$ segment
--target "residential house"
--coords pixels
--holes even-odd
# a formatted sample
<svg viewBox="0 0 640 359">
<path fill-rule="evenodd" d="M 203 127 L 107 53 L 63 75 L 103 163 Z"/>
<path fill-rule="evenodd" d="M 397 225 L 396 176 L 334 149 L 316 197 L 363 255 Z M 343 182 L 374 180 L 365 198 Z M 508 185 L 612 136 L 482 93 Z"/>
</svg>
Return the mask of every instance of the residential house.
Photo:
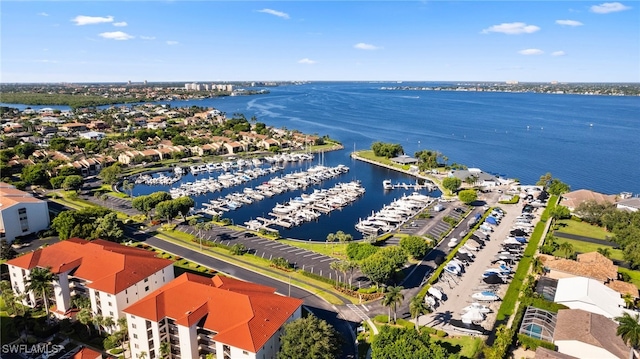
<svg viewBox="0 0 640 359">
<path fill-rule="evenodd" d="M 583 277 L 559 278 L 553 302 L 562 304 L 572 309 L 581 309 L 590 312 L 602 315 L 610 319 L 621 316 L 625 312 L 634 313 L 625 308 L 625 303 L 620 294 L 597 280 Z"/>
<path fill-rule="evenodd" d="M 302 300 L 279 295 L 275 293 L 275 288 L 268 287 L 222 276 L 209 278 L 189 273 L 185 273 L 168 284 L 150 294 L 124 310 L 127 318 L 132 357 L 137 357 L 144 352 L 151 358 L 160 358 L 159 348 L 163 342 L 170 342 L 171 357 L 188 358 L 196 358 L 211 355 L 215 358 L 239 358 L 256 359 L 275 358 L 280 346 L 280 336 L 283 332 L 284 324 L 301 317 Z"/>
<path fill-rule="evenodd" d="M 35 268 L 47 268 L 58 277 L 53 282 L 53 293 L 55 300 L 54 315 L 61 318 L 72 314 L 72 300 L 74 296 L 90 298 L 92 314 L 112 317 L 115 321 L 123 315 L 123 309 L 174 279 L 174 271 L 172 261 L 155 257 L 153 252 L 98 239 L 89 241 L 78 238 L 71 238 L 37 250 L 8 261 L 9 274 L 13 290 L 17 293 L 25 293 L 31 271 Z M 39 296 L 29 291 L 25 304 L 34 307 Z M 115 328 L 104 328 L 110 332 Z"/>
<path fill-rule="evenodd" d="M 618 324 L 605 316 L 580 309 L 563 309 L 558 312 L 554 334 L 553 342 L 557 347 L 558 352 L 578 358 L 585 359 L 626 359 L 630 358 L 631 350 L 616 333 Z"/>
<path fill-rule="evenodd" d="M 246 149 L 245 145 L 240 142 L 236 141 L 231 141 L 233 142 L 224 143 L 223 146 L 228 154 L 233 154 L 241 152 L 246 151 Z"/>
<path fill-rule="evenodd" d="M 581 204 L 588 201 L 594 201 L 599 204 L 614 204 L 618 196 L 614 195 L 608 195 L 584 189 L 579 190 L 573 191 L 562 195 L 561 199 L 560 204 L 568 208 L 572 212 Z"/>
<path fill-rule="evenodd" d="M 80 132 L 79 137 L 91 140 L 100 140 L 106 137 L 106 134 L 103 132 L 90 131 L 88 132 L 81 133 Z"/>
<path fill-rule="evenodd" d="M 632 198 L 627 198 L 616 202 L 616 206 L 618 209 L 627 211 L 631 212 L 635 212 L 639 210 L 640 210 L 640 197 L 630 197 Z"/>
<path fill-rule="evenodd" d="M 73 122 L 71 123 L 66 123 L 60 126 L 60 129 L 70 132 L 83 132 L 88 130 L 87 125 L 83 123 Z"/>
<path fill-rule="evenodd" d="M 48 206 L 46 202 L 35 197 L 31 194 L 17 189 L 13 186 L 0 181 L 0 238 L 4 238 L 10 243 L 14 241 L 16 237 L 31 234 L 48 228 L 50 223 Z"/>
</svg>

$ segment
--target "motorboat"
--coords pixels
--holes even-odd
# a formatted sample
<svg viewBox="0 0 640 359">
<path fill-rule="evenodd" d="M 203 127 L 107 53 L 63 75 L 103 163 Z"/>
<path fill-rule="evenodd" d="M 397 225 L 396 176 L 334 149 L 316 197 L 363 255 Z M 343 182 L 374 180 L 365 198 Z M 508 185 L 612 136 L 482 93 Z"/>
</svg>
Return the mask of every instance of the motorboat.
<svg viewBox="0 0 640 359">
<path fill-rule="evenodd" d="M 462 320 L 453 319 L 449 320 L 449 325 L 453 327 L 454 330 L 470 335 L 488 335 L 489 331 L 479 325 L 464 323 Z"/>
<path fill-rule="evenodd" d="M 432 286 L 426 292 L 439 300 L 442 300 L 443 296 L 443 295 L 442 291 L 437 288 Z"/>
<path fill-rule="evenodd" d="M 393 186 L 391 180 L 384 180 L 383 183 L 383 188 L 384 190 L 388 190 L 393 189 Z"/>
<path fill-rule="evenodd" d="M 479 301 L 489 301 L 491 302 L 500 300 L 499 296 L 493 292 L 489 291 L 483 291 L 481 292 L 473 293 L 472 298 Z"/>
<path fill-rule="evenodd" d="M 503 241 L 503 244 L 512 245 L 522 245 L 523 243 L 515 239 L 517 238 L 514 237 L 509 237 Z"/>
<path fill-rule="evenodd" d="M 450 248 L 456 247 L 458 244 L 459 243 L 457 238 L 453 238 L 448 242 L 447 246 Z"/>
<path fill-rule="evenodd" d="M 457 264 L 449 262 L 444 268 L 444 272 L 445 271 L 448 273 L 458 276 L 461 274 L 461 269 Z"/>
<path fill-rule="evenodd" d="M 436 298 L 432 296 L 428 295 L 426 295 L 425 298 L 425 303 L 431 307 L 433 308 L 435 307 L 437 302 L 436 303 Z"/>
<path fill-rule="evenodd" d="M 468 306 L 463 308 L 461 312 L 467 312 L 473 310 L 475 310 L 485 314 L 493 312 L 492 311 L 492 310 L 486 306 L 481 304 L 477 302 L 474 302 Z"/>
<path fill-rule="evenodd" d="M 479 251 L 480 248 L 479 247 L 474 245 L 468 241 L 464 244 L 464 246 L 463 247 L 469 250 L 474 251 Z"/>
<path fill-rule="evenodd" d="M 483 321 L 484 321 L 486 315 L 478 310 L 473 309 L 469 311 L 468 311 L 461 316 L 461 319 L 463 323 L 468 324 L 478 324 Z"/>
<path fill-rule="evenodd" d="M 471 253 L 473 252 L 467 249 L 464 246 L 458 249 L 458 253 L 466 254 L 471 257 L 475 257 L 475 254 Z"/>
</svg>

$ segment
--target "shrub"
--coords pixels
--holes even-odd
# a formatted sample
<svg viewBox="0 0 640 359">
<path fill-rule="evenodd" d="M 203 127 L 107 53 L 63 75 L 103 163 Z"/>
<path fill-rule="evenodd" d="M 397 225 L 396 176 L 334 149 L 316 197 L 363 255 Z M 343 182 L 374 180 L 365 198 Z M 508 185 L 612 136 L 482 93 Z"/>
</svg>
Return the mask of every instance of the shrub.
<svg viewBox="0 0 640 359">
<path fill-rule="evenodd" d="M 378 315 L 377 314 L 374 318 L 374 321 L 381 323 L 386 323 L 390 320 L 389 319 L 388 315 L 382 314 Z"/>
<path fill-rule="evenodd" d="M 330 279 L 319 275 L 303 270 L 299 272 L 304 276 L 317 280 L 330 284 L 334 287 L 336 285 L 336 281 L 334 279 Z"/>
<path fill-rule="evenodd" d="M 372 294 L 377 292 L 378 290 L 378 289 L 374 287 L 371 287 L 367 288 L 362 288 L 358 289 L 358 292 L 364 294 Z"/>
<path fill-rule="evenodd" d="M 103 342 L 103 346 L 105 350 L 113 349 L 114 348 L 118 346 L 118 344 L 117 340 L 114 336 L 110 336 L 106 338 L 105 338 Z M 120 354 L 118 353 L 113 353 L 116 354 Z"/>
<path fill-rule="evenodd" d="M 406 329 L 412 330 L 415 328 L 415 324 L 411 322 L 401 318 L 400 318 L 396 320 L 396 324 L 401 326 L 405 328 Z"/>
<path fill-rule="evenodd" d="M 364 259 L 369 257 L 377 252 L 380 248 L 368 243 L 358 243 L 352 242 L 347 245 L 346 252 L 347 255 L 350 260 L 360 261 Z"/>
<path fill-rule="evenodd" d="M 287 270 L 291 270 L 293 268 L 292 264 L 288 262 L 285 258 L 281 257 L 277 257 L 277 258 L 270 259 L 273 266 L 279 269 Z"/>
<path fill-rule="evenodd" d="M 240 243 L 236 243 L 229 248 L 229 252 L 233 255 L 242 255 L 247 252 L 247 248 L 244 244 Z"/>
<path fill-rule="evenodd" d="M 520 197 L 518 195 L 514 195 L 510 200 L 499 201 L 500 204 L 515 204 L 519 202 Z"/>
<path fill-rule="evenodd" d="M 401 239 L 400 242 L 400 247 L 402 248 L 414 258 L 418 259 L 423 257 L 427 252 L 429 248 L 425 240 L 418 236 L 409 236 Z"/>
<path fill-rule="evenodd" d="M 553 343 L 533 338 L 523 334 L 517 334 L 517 338 L 519 343 L 526 349 L 535 351 L 539 347 L 541 347 L 555 351 L 556 347 Z"/>
</svg>

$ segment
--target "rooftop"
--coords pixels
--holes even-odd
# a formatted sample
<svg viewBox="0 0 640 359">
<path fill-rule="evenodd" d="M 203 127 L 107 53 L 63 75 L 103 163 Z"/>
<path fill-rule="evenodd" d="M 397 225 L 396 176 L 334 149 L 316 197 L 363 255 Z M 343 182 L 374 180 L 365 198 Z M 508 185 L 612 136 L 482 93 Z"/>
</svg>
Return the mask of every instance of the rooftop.
<svg viewBox="0 0 640 359">
<path fill-rule="evenodd" d="M 302 304 L 302 300 L 275 294 L 275 288 L 246 282 L 218 275 L 212 278 L 186 273 L 179 277 L 124 310 L 126 313 L 157 322 L 166 317 L 174 319 L 178 325 L 189 326 L 199 322 L 201 327 L 216 333 L 214 340 L 255 353 L 271 338 Z"/>
<path fill-rule="evenodd" d="M 69 271 L 71 276 L 81 278 L 88 281 L 87 287 L 111 294 L 116 294 L 168 266 L 172 265 L 172 261 L 155 257 L 154 253 L 141 249 L 129 247 L 100 239 L 89 241 L 78 238 L 71 238 L 34 251 L 8 261 L 7 264 L 26 269 L 31 269 L 36 267 L 51 268 L 52 273 L 57 274 Z"/>
</svg>

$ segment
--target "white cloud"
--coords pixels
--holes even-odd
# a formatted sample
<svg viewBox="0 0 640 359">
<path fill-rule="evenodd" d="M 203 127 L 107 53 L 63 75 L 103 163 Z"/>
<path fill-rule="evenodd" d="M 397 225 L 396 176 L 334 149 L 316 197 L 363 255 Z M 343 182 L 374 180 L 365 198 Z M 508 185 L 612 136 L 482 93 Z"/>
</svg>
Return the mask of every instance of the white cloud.
<svg viewBox="0 0 640 359">
<path fill-rule="evenodd" d="M 49 16 L 49 14 L 45 12 L 41 12 L 36 15 L 47 17 Z"/>
<path fill-rule="evenodd" d="M 126 27 L 128 25 L 127 22 L 121 21 L 123 22 L 117 22 L 113 23 L 113 26 L 120 27 Z"/>
<path fill-rule="evenodd" d="M 371 44 L 362 43 L 358 43 L 354 45 L 354 48 L 362 50 L 377 50 L 382 48 Z"/>
<path fill-rule="evenodd" d="M 576 27 L 577 26 L 581 26 L 584 24 L 580 22 L 575 20 L 556 20 L 556 22 L 555 23 L 559 25 Z"/>
<path fill-rule="evenodd" d="M 106 39 L 119 40 L 127 40 L 132 39 L 135 37 L 133 36 L 121 31 L 117 31 L 115 32 L 107 32 L 101 33 L 98 35 Z"/>
<path fill-rule="evenodd" d="M 153 36 L 140 36 L 140 39 L 145 40 L 154 40 L 157 38 Z"/>
<path fill-rule="evenodd" d="M 265 8 L 266 9 L 258 10 L 258 12 L 263 13 L 269 14 L 286 19 L 289 19 L 290 17 L 288 14 L 283 12 L 271 9 Z"/>
<path fill-rule="evenodd" d="M 317 62 L 308 58 L 304 58 L 300 60 L 299 59 L 298 63 L 303 64 L 307 64 L 311 65 L 316 63 Z"/>
<path fill-rule="evenodd" d="M 76 23 L 77 26 L 88 25 L 93 24 L 108 23 L 113 22 L 114 19 L 113 16 L 99 17 L 98 17 L 80 15 L 78 16 L 77 16 L 73 19 L 71 21 Z"/>
<path fill-rule="evenodd" d="M 623 11 L 631 9 L 631 7 L 626 6 L 619 2 L 612 2 L 610 3 L 603 3 L 599 5 L 594 5 L 590 7 L 590 11 L 596 13 L 601 14 L 605 14 L 615 12 Z"/>
<path fill-rule="evenodd" d="M 498 25 L 494 25 L 486 29 L 485 29 L 480 33 L 486 34 L 494 32 L 497 33 L 502 33 L 511 35 L 514 34 L 533 33 L 538 31 L 541 29 L 537 26 L 533 25 L 528 25 L 522 22 L 516 22 L 512 23 L 503 23 Z"/>
<path fill-rule="evenodd" d="M 544 53 L 542 50 L 538 49 L 533 49 L 527 49 L 519 51 L 518 53 L 522 55 L 540 55 Z"/>
<path fill-rule="evenodd" d="M 556 51 L 552 53 L 551 52 L 551 56 L 557 57 L 559 56 L 563 56 L 567 54 L 563 51 Z"/>
<path fill-rule="evenodd" d="M 177 45 L 180 43 L 177 41 L 170 40 L 165 42 L 167 43 L 165 44 L 170 45 Z"/>
</svg>

